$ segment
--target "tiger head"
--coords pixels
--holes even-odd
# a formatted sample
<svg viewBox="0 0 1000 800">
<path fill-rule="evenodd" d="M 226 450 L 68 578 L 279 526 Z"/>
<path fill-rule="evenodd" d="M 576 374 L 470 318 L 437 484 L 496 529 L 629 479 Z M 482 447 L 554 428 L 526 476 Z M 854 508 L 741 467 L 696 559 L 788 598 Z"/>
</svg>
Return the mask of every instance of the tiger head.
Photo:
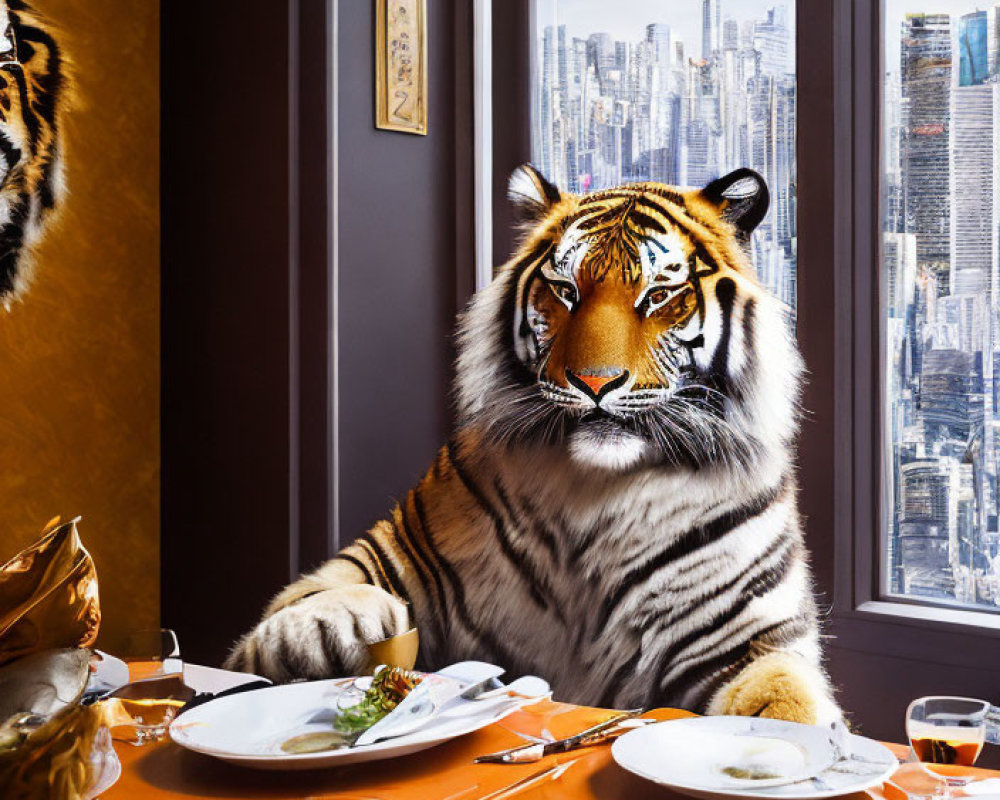
<svg viewBox="0 0 1000 800">
<path fill-rule="evenodd" d="M 563 194 L 527 165 L 513 174 L 508 191 L 526 230 L 517 254 L 474 300 L 461 325 L 457 396 L 461 424 L 475 426 L 485 439 L 506 445 L 532 444 L 565 447 L 575 462 L 596 468 L 626 470 L 645 464 L 670 464 L 698 468 L 722 463 L 749 466 L 777 450 L 787 450 L 796 432 L 795 413 L 801 364 L 789 332 L 787 309 L 758 283 L 747 257 L 748 238 L 767 210 L 770 195 L 761 176 L 743 168 L 692 191 L 655 183 L 634 184 L 580 196 Z"/>
</svg>

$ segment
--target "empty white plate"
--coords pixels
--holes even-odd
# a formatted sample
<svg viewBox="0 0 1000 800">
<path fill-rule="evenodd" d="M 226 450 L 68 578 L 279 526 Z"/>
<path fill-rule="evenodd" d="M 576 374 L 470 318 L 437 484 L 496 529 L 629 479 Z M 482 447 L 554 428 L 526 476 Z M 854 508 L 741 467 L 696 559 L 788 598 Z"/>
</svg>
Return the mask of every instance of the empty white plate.
<svg viewBox="0 0 1000 800">
<path fill-rule="evenodd" d="M 299 734 L 331 731 L 336 700 L 350 680 L 339 679 L 268 687 L 215 699 L 182 714 L 170 725 L 170 736 L 179 746 L 230 762 L 256 768 L 279 770 L 305 770 L 396 757 L 420 751 L 494 723 L 530 701 L 518 701 L 502 696 L 486 700 L 458 703 L 414 733 L 363 747 L 314 753 L 290 754 L 281 750 L 282 743 Z"/>
<path fill-rule="evenodd" d="M 701 798 L 746 798 L 777 797 L 789 800 L 815 800 L 857 792 L 880 784 L 893 774 L 899 764 L 892 753 L 881 744 L 859 736 L 850 737 L 851 759 L 840 760 L 826 729 L 777 720 L 720 716 L 671 720 L 635 730 L 619 738 L 612 747 L 613 758 L 625 769 L 681 793 Z"/>
</svg>

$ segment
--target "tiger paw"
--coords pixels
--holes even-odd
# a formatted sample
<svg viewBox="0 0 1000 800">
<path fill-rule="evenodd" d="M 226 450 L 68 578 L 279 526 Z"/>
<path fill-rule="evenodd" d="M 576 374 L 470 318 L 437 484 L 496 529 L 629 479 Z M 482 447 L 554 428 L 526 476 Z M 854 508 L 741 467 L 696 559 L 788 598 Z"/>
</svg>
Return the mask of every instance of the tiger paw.
<svg viewBox="0 0 1000 800">
<path fill-rule="evenodd" d="M 797 654 L 774 652 L 757 658 L 717 692 L 710 703 L 708 714 L 714 714 L 765 717 L 809 724 L 828 724 L 840 718 L 842 714 L 832 699 L 827 680 L 818 668 Z"/>
<path fill-rule="evenodd" d="M 407 630 L 408 614 L 405 604 L 391 594 L 375 586 L 360 584 L 322 591 L 283 608 L 261 621 L 257 627 L 239 640 L 224 665 L 228 669 L 257 673 L 276 682 L 285 682 L 299 678 L 318 679 L 359 674 L 368 664 L 367 645 Z"/>
</svg>

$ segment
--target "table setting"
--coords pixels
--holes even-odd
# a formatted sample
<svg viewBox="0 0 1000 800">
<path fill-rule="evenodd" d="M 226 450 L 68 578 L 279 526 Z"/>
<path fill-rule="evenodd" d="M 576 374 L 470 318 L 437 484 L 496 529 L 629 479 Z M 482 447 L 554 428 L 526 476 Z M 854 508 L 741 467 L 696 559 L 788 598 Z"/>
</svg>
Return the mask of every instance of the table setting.
<svg viewBox="0 0 1000 800">
<path fill-rule="evenodd" d="M 880 743 L 850 731 L 842 720 L 829 725 L 810 725 L 760 717 L 700 716 L 678 709 L 602 709 L 559 702 L 542 675 L 508 675 L 502 666 L 476 661 L 457 662 L 433 673 L 416 670 L 420 634 L 416 628 L 371 644 L 366 675 L 278 684 L 257 676 L 183 662 L 177 636 L 168 629 L 137 632 L 126 653 L 110 654 L 93 648 L 101 620 L 96 570 L 74 522 L 49 524 L 38 541 L 0 569 L 0 797 L 21 800 L 110 798 L 294 798 L 490 800 L 512 797 L 622 798 L 669 797 L 811 800 L 864 794 L 875 800 L 941 800 L 1000 797 L 1000 774 L 973 767 L 983 747 L 1000 741 L 1000 710 L 983 700 L 943 696 L 918 698 L 906 712 L 907 747 Z"/>
</svg>

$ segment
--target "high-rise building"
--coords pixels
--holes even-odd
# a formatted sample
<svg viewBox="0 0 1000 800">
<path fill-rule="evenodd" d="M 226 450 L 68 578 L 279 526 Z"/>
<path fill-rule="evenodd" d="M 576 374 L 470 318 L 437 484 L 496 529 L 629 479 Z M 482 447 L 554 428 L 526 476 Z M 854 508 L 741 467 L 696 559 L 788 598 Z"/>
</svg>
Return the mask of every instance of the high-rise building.
<svg viewBox="0 0 1000 800">
<path fill-rule="evenodd" d="M 951 538 L 949 524 L 952 481 L 948 464 L 944 464 L 938 459 L 916 459 L 899 465 L 900 482 L 899 525 L 899 560 L 903 584 L 900 588 L 904 593 L 932 597 L 946 598 L 954 594 L 954 581 L 950 566 L 950 550 Z"/>
<path fill-rule="evenodd" d="M 556 89 L 560 92 L 558 98 L 560 115 L 564 115 L 566 111 L 566 104 L 568 100 L 568 60 L 569 56 L 566 39 L 567 35 L 566 25 L 559 25 L 557 29 Z"/>
<path fill-rule="evenodd" d="M 671 31 L 670 26 L 662 23 L 651 23 L 646 26 L 646 42 L 650 45 L 649 58 L 650 66 L 657 65 L 670 66 L 673 53 Z"/>
<path fill-rule="evenodd" d="M 910 305 L 914 302 L 917 276 L 916 261 L 916 240 L 913 234 L 892 231 L 883 233 L 882 240 L 882 257 L 883 271 L 886 278 L 885 302 L 888 316 L 897 320 L 905 319 Z"/>
<path fill-rule="evenodd" d="M 714 53 L 721 50 L 722 20 L 719 0 L 702 0 L 702 41 L 701 56 L 703 60 L 709 60 Z"/>
<path fill-rule="evenodd" d="M 995 84 L 974 84 L 955 87 L 951 115 L 951 135 L 948 139 L 952 177 L 951 198 L 951 215 L 954 234 L 951 238 L 950 268 L 953 294 L 978 294 L 989 291 L 991 267 L 997 257 L 997 233 L 999 224 L 994 201 L 996 177 L 994 137 L 996 112 L 998 98 Z"/>
<path fill-rule="evenodd" d="M 903 134 L 901 146 L 902 170 L 906 177 L 904 184 L 905 230 L 916 234 L 918 264 L 922 270 L 935 273 L 940 294 L 947 294 L 949 286 L 949 256 L 951 231 L 949 138 L 952 66 L 951 19 L 947 14 L 908 14 L 902 24 L 901 47 L 901 91 L 903 122 Z"/>
<path fill-rule="evenodd" d="M 771 75 L 780 75 L 790 71 L 790 61 L 791 45 L 784 7 L 777 6 L 767 10 L 766 19 L 754 23 L 753 36 L 754 49 L 759 53 L 761 72 Z"/>
<path fill-rule="evenodd" d="M 965 87 L 981 85 L 986 82 L 989 72 L 988 28 L 986 11 L 977 11 L 962 16 L 959 20 L 958 32 L 959 68 L 959 86 Z"/>
<path fill-rule="evenodd" d="M 593 33 L 588 38 L 588 62 L 596 67 L 599 78 L 605 77 L 615 68 L 616 60 L 614 41 L 609 33 Z"/>
<path fill-rule="evenodd" d="M 726 19 L 723 24 L 722 47 L 723 51 L 735 51 L 739 49 L 739 37 L 740 35 L 738 23 L 733 19 Z"/>
</svg>

